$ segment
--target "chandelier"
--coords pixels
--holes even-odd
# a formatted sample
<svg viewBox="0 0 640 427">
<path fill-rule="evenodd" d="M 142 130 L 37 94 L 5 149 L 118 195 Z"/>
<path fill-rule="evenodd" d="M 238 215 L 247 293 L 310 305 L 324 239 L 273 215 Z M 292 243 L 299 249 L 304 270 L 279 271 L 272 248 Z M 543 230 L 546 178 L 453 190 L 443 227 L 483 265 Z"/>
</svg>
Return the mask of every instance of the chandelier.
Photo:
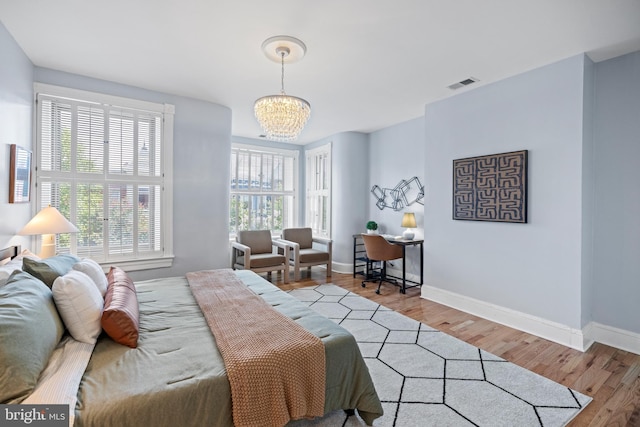
<svg viewBox="0 0 640 427">
<path fill-rule="evenodd" d="M 309 118 L 311 110 L 310 105 L 306 100 L 294 96 L 286 95 L 284 88 L 284 68 L 285 58 L 288 63 L 295 62 L 303 57 L 306 52 L 306 47 L 303 42 L 295 38 L 287 36 L 276 36 L 268 39 L 262 44 L 262 48 L 268 58 L 281 63 L 281 91 L 279 95 L 271 95 L 262 97 L 255 101 L 254 108 L 255 115 L 267 138 L 271 140 L 287 142 L 296 140 Z"/>
</svg>

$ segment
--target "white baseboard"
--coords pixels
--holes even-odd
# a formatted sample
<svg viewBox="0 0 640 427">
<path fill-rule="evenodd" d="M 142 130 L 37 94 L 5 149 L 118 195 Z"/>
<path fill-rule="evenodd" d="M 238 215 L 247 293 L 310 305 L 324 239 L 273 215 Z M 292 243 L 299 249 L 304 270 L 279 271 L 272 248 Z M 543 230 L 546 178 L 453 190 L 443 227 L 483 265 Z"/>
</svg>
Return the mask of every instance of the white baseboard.
<svg viewBox="0 0 640 427">
<path fill-rule="evenodd" d="M 640 334 L 594 322 L 590 322 L 584 329 L 585 335 L 594 341 L 640 355 Z"/>
<path fill-rule="evenodd" d="M 340 263 L 333 261 L 332 264 L 332 271 L 334 272 L 346 274 L 353 274 L 353 263 Z"/>
<path fill-rule="evenodd" d="M 530 333 L 580 351 L 585 351 L 592 344 L 585 336 L 582 330 L 573 328 L 559 323 L 479 300 L 423 284 L 421 297 L 493 321 L 525 332 Z"/>
<path fill-rule="evenodd" d="M 530 333 L 580 351 L 586 351 L 593 343 L 597 342 L 637 354 L 640 354 L 640 334 L 593 322 L 586 325 L 582 330 L 535 316 L 430 286 L 422 285 L 421 297 L 519 330 Z M 333 262 L 332 269 L 336 273 L 353 274 L 353 263 L 339 263 Z M 389 269 L 389 273 L 401 277 L 401 270 Z M 407 274 L 407 279 L 419 282 L 419 276 Z"/>
</svg>

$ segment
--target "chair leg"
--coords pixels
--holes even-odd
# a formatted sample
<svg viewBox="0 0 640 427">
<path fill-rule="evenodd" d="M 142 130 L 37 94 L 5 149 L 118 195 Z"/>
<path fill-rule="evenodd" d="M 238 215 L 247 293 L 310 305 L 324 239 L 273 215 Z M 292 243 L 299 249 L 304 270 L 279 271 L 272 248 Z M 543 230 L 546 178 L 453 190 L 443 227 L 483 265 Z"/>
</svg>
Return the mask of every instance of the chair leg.
<svg viewBox="0 0 640 427">
<path fill-rule="evenodd" d="M 380 294 L 380 290 L 382 282 L 382 279 L 380 279 L 379 283 L 378 281 L 378 286 L 375 292 L 376 294 Z"/>
<path fill-rule="evenodd" d="M 386 261 L 383 261 L 380 275 L 380 279 L 379 281 L 377 290 L 375 292 L 376 294 L 380 294 L 380 290 L 382 283 L 382 282 L 386 280 Z"/>
</svg>

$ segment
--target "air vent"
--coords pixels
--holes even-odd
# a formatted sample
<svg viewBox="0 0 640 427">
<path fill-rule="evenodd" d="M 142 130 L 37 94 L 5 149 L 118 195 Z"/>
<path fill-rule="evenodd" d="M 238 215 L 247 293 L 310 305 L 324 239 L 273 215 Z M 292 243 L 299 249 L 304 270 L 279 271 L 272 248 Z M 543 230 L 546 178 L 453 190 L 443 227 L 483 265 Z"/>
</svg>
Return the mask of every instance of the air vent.
<svg viewBox="0 0 640 427">
<path fill-rule="evenodd" d="M 470 85 L 480 80 L 473 77 L 468 78 L 461 81 L 448 86 L 449 89 L 454 90 Z"/>
</svg>

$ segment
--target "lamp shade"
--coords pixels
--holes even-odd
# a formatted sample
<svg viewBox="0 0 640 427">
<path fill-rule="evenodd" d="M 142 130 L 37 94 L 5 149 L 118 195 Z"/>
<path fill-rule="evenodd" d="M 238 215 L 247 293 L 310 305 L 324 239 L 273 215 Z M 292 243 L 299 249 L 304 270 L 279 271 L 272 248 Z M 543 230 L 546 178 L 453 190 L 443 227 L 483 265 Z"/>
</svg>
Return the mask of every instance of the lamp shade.
<svg viewBox="0 0 640 427">
<path fill-rule="evenodd" d="M 402 227 L 410 228 L 414 228 L 417 227 L 414 213 L 409 212 L 411 213 L 404 213 L 402 220 L 401 228 Z"/>
<path fill-rule="evenodd" d="M 65 233 L 78 232 L 78 229 L 61 214 L 55 207 L 50 206 L 43 209 L 27 223 L 23 229 L 17 234 L 24 235 L 54 234 Z"/>
</svg>

